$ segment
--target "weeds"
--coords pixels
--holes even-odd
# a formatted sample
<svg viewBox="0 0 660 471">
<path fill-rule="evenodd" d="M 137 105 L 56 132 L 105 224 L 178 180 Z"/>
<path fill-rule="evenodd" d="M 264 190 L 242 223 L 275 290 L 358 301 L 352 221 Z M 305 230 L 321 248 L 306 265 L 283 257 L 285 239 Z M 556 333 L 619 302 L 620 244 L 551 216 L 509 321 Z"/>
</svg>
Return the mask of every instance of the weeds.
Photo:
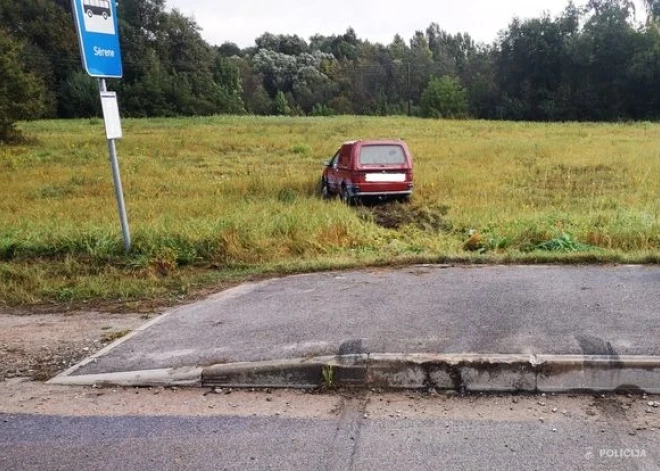
<svg viewBox="0 0 660 471">
<path fill-rule="evenodd" d="M 540 243 L 531 248 L 531 250 L 553 251 L 558 252 L 582 252 L 596 249 L 595 248 L 586 244 L 583 244 L 575 240 L 573 236 L 569 234 L 563 233 L 561 236 L 545 242 Z"/>
<path fill-rule="evenodd" d="M 291 152 L 295 154 L 302 155 L 307 155 L 311 153 L 311 149 L 308 145 L 302 144 L 296 144 L 291 148 Z"/>
<path fill-rule="evenodd" d="M 101 341 L 104 343 L 108 343 L 113 342 L 122 338 L 126 336 L 132 332 L 129 330 L 124 330 L 122 331 L 110 332 L 106 333 L 102 336 Z"/>
<path fill-rule="evenodd" d="M 331 365 L 324 365 L 322 369 L 323 384 L 322 385 L 323 389 L 330 389 L 334 387 L 334 367 Z"/>
</svg>

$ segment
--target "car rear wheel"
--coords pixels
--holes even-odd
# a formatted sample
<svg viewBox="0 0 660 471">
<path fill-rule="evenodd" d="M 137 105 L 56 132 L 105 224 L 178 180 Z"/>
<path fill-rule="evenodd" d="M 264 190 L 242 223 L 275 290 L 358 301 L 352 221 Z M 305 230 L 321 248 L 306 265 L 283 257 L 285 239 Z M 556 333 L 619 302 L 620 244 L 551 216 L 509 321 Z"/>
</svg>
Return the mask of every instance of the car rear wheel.
<svg viewBox="0 0 660 471">
<path fill-rule="evenodd" d="M 350 192 L 346 186 L 347 185 L 342 185 L 341 191 L 340 195 L 343 202 L 349 206 L 353 206 L 356 202 L 356 198 L 350 194 Z"/>
</svg>

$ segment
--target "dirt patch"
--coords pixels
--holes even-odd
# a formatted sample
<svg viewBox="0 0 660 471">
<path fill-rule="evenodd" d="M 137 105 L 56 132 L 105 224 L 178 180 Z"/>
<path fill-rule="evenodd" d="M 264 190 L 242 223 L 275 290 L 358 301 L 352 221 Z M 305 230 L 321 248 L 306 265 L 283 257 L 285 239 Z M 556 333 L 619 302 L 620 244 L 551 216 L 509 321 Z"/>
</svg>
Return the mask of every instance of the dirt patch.
<svg viewBox="0 0 660 471">
<path fill-rule="evenodd" d="M 388 203 L 386 204 L 375 204 L 367 206 L 363 206 L 359 208 L 360 215 L 365 220 L 375 223 L 382 227 L 389 229 L 397 230 L 406 225 L 412 225 L 427 232 L 437 233 L 443 231 L 450 231 L 452 228 L 446 217 L 450 208 L 444 205 L 424 207 L 419 207 L 407 204 L 395 203 Z"/>
<path fill-rule="evenodd" d="M 33 414 L 63 416 L 135 416 L 156 415 L 160 416 L 233 417 L 267 417 L 332 420 L 347 415 L 351 410 L 366 421 L 376 420 L 407 424 L 416 421 L 444 420 L 448 429 L 454 426 L 454 421 L 523 422 L 535 422 L 541 427 L 562 429 L 564 424 L 591 424 L 598 428 L 641 434 L 660 434 L 660 412 L 649 413 L 648 402 L 659 398 L 635 396 L 613 396 L 605 399 L 626 410 L 626 414 L 604 414 L 593 404 L 598 401 L 593 396 L 485 395 L 460 397 L 441 394 L 428 395 L 415 392 L 389 393 L 361 391 L 356 392 L 344 391 L 309 392 L 286 390 L 221 390 L 165 388 L 110 388 L 104 389 L 55 386 L 18 380 L 0 381 L 0 414 Z"/>
<path fill-rule="evenodd" d="M 118 337 L 119 333 L 125 334 L 145 323 L 147 315 L 137 314 L 79 313 L 75 314 L 55 314 L 28 316 L 0 315 L 0 381 L 18 377 L 26 377 L 36 381 L 44 381 L 49 379 L 102 348 L 110 341 Z"/>
</svg>

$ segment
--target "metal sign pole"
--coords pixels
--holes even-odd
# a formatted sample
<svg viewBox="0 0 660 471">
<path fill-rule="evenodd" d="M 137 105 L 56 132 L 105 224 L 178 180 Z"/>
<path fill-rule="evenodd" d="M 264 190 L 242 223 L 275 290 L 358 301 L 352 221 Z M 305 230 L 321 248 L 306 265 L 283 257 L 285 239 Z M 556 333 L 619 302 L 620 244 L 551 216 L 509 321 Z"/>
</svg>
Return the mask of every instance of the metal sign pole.
<svg viewBox="0 0 660 471">
<path fill-rule="evenodd" d="M 122 232 L 123 236 L 124 246 L 126 253 L 130 252 L 132 243 L 125 205 L 123 191 L 117 155 L 116 150 L 115 139 L 108 139 L 109 156 L 113 175 L 115 193 L 118 207 Z M 106 80 L 102 78 L 99 81 L 99 89 L 101 93 L 107 92 Z"/>
<path fill-rule="evenodd" d="M 119 26 L 116 0 L 71 0 L 72 8 L 80 47 L 83 66 L 89 76 L 99 78 L 99 90 L 105 125 L 116 197 L 119 213 L 125 251 L 130 252 L 132 244 L 126 212 L 118 161 L 116 151 L 115 140 L 122 138 L 121 123 L 116 93 L 107 91 L 105 78 L 121 78 L 123 74 L 121 50 L 119 36 Z"/>
</svg>

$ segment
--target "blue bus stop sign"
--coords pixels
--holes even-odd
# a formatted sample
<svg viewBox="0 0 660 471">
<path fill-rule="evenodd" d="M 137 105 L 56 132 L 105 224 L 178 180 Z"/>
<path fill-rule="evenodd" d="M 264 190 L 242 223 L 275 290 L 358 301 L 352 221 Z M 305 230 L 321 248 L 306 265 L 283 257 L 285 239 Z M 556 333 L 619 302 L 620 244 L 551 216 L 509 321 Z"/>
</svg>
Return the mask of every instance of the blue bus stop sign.
<svg viewBox="0 0 660 471">
<path fill-rule="evenodd" d="M 90 76 L 101 78 L 121 78 L 123 74 L 118 28 L 116 0 L 72 0 L 74 14 L 79 40 L 84 68 Z"/>
</svg>

